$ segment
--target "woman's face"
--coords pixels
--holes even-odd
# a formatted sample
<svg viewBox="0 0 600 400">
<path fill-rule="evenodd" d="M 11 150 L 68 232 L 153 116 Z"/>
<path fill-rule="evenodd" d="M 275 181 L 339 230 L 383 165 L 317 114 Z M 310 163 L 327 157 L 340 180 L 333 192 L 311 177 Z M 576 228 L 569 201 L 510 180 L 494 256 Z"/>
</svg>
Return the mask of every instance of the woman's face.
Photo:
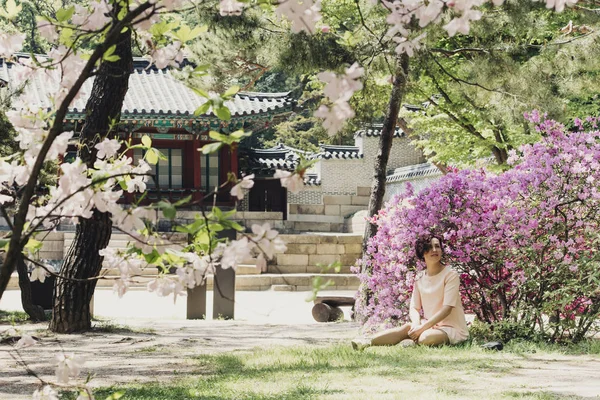
<svg viewBox="0 0 600 400">
<path fill-rule="evenodd" d="M 436 238 L 432 238 L 430 244 L 431 248 L 427 251 L 424 254 L 424 256 L 426 263 L 434 263 L 440 261 L 443 253 L 442 250 L 441 245 L 438 239 Z"/>
</svg>

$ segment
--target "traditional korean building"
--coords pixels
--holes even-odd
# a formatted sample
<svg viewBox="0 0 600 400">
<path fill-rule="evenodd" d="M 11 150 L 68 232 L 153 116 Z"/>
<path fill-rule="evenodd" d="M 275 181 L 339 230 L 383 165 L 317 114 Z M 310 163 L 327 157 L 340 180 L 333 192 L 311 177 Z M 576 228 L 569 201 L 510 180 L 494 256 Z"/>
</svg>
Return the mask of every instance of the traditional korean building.
<svg viewBox="0 0 600 400">
<path fill-rule="evenodd" d="M 241 205 L 240 209 L 250 211 L 282 212 L 283 221 L 278 228 L 290 232 L 318 231 L 323 232 L 352 232 L 351 223 L 354 215 L 367 209 L 374 173 L 374 167 L 382 125 L 371 125 L 355 133 L 353 146 L 320 145 L 318 152 L 310 153 L 280 144 L 268 149 L 251 149 L 240 156 L 240 166 L 243 172 L 256 174 L 255 184 L 250 193 Z M 386 197 L 402 191 L 408 180 L 419 188 L 427 186 L 432 180 L 438 179 L 441 173 L 436 167 L 427 163 L 421 151 L 413 146 L 410 139 L 398 128 L 395 133 L 387 170 Z M 317 161 L 305 174 L 305 187 L 298 193 L 294 194 L 281 187 L 280 182 L 271 178 L 276 169 L 292 171 L 297 167 L 300 157 Z M 364 212 L 357 219 L 364 225 Z"/>
<path fill-rule="evenodd" d="M 217 153 L 204 155 L 197 150 L 212 141 L 207 134 L 211 130 L 227 133 L 242 129 L 257 133 L 287 115 L 293 109 L 295 102 L 287 93 L 267 93 L 241 92 L 225 103 L 231 113 L 231 121 L 221 121 L 211 112 L 197 116 L 193 112 L 207 100 L 175 78 L 168 69 L 158 70 L 144 59 L 134 59 L 134 68 L 129 81 L 129 88 L 124 101 L 118 132 L 122 139 L 132 139 L 133 143 L 138 143 L 144 134 L 152 138 L 154 147 L 158 148 L 166 157 L 153 168 L 158 182 L 149 182 L 149 200 L 164 198 L 174 201 L 191 194 L 196 199 L 225 181 L 228 173 L 238 171 L 238 157 L 236 148 L 232 150 L 225 146 Z M 43 108 L 50 108 L 49 94 L 53 89 L 40 80 L 35 80 L 26 87 L 25 96 Z M 64 121 L 68 129 L 79 130 L 84 121 L 86 97 L 82 97 L 73 102 Z M 0 86 L 11 88 L 12 65 L 0 59 Z M 227 192 L 218 197 L 218 204 L 233 204 Z M 84 93 L 91 93 L 93 79 L 88 79 L 83 88 Z M 143 156 L 140 149 L 128 154 L 135 159 Z M 74 149 L 65 158 L 74 157 Z"/>
</svg>

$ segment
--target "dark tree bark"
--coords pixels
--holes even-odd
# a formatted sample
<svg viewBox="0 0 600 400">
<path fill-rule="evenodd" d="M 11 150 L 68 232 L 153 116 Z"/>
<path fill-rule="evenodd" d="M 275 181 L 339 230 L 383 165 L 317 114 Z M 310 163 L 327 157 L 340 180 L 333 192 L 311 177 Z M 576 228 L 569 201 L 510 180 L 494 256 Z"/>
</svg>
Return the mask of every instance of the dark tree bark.
<svg viewBox="0 0 600 400">
<path fill-rule="evenodd" d="M 81 132 L 79 155 L 88 166 L 92 166 L 96 158 L 95 144 L 102 140 L 108 134 L 110 121 L 118 120 L 128 86 L 129 76 L 133 68 L 131 45 L 131 30 L 127 29 L 119 38 L 114 54 L 120 57 L 119 61 L 102 63 L 95 78 L 91 95 L 86 105 L 86 119 Z M 107 246 L 111 236 L 112 224 L 109 214 L 95 210 L 91 219 L 80 219 L 73 242 L 66 255 L 61 273 L 65 278 L 86 279 L 99 275 L 103 258 L 97 252 Z M 96 286 L 96 280 L 81 282 L 65 279 L 57 279 L 52 317 L 50 328 L 53 332 L 68 333 L 85 331 L 91 328 L 90 302 Z"/>
<path fill-rule="evenodd" d="M 22 258 L 17 259 L 17 264 L 16 268 L 19 276 L 19 285 L 21 293 L 21 298 L 23 309 L 29 316 L 31 320 L 35 322 L 46 321 L 46 317 L 43 308 L 37 305 L 34 305 L 32 301 L 32 291 L 26 264 Z"/>
<path fill-rule="evenodd" d="M 375 170 L 368 210 L 368 214 L 369 218 L 373 217 L 381 208 L 385 191 L 385 184 L 388 160 L 398 119 L 398 115 L 405 91 L 408 77 L 409 63 L 409 57 L 404 53 L 396 57 L 396 68 L 392 90 L 380 137 L 378 153 L 375 160 Z M 367 247 L 369 239 L 375 235 L 377 230 L 376 225 L 367 222 L 363 239 L 362 254 L 366 254 Z M 366 266 L 362 265 L 363 272 L 366 272 Z"/>
</svg>

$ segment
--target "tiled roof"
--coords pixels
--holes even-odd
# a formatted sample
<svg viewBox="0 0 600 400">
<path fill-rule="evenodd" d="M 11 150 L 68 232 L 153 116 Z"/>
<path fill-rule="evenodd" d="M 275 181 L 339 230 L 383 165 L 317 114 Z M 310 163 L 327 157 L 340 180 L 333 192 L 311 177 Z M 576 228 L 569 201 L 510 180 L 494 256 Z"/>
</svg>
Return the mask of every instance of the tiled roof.
<svg viewBox="0 0 600 400">
<path fill-rule="evenodd" d="M 287 146 L 279 144 L 269 149 L 251 149 L 245 153 L 245 157 L 248 163 L 248 167 L 252 172 L 265 173 L 274 173 L 275 169 L 280 169 L 289 171 L 293 171 L 298 164 L 300 158 L 300 154 L 310 154 Z"/>
<path fill-rule="evenodd" d="M 320 186 L 321 184 L 321 179 L 315 174 L 306 174 L 304 180 L 305 185 L 312 186 Z"/>
<path fill-rule="evenodd" d="M 384 124 L 372 124 L 364 129 L 358 130 L 354 136 L 357 137 L 363 136 L 370 137 L 374 137 L 381 136 L 381 132 Z M 401 129 L 397 127 L 394 134 L 395 138 L 403 137 L 405 134 Z"/>
<path fill-rule="evenodd" d="M 356 146 L 329 145 L 319 145 L 321 151 L 316 155 L 326 159 L 356 159 L 363 158 L 363 154 L 360 153 L 360 149 Z"/>
<path fill-rule="evenodd" d="M 123 106 L 121 119 L 133 119 L 138 118 L 142 115 L 155 115 L 162 118 L 188 116 L 192 117 L 195 110 L 207 100 L 200 96 L 173 77 L 168 69 L 160 70 L 153 68 L 147 68 L 147 61 L 136 59 L 135 68 L 130 77 L 128 90 Z M 231 112 L 233 118 L 286 112 L 292 109 L 294 102 L 288 93 L 268 93 L 240 92 L 231 100 L 225 103 Z M 27 86 L 26 91 L 42 108 L 49 108 L 51 104 L 48 98 L 55 88 L 50 87 L 40 79 L 36 79 Z M 82 98 L 75 100 L 69 109 L 69 114 L 84 114 L 87 98 Z M 0 59 L 0 79 L 11 82 L 12 66 Z M 90 93 L 93 85 L 93 79 L 88 79 L 82 88 L 84 93 Z M 199 118 L 217 118 L 210 111 Z"/>
<path fill-rule="evenodd" d="M 434 165 L 429 162 L 400 168 L 396 168 L 392 174 L 386 176 L 386 183 L 399 182 L 411 179 L 418 178 L 441 175 L 441 171 Z"/>
</svg>

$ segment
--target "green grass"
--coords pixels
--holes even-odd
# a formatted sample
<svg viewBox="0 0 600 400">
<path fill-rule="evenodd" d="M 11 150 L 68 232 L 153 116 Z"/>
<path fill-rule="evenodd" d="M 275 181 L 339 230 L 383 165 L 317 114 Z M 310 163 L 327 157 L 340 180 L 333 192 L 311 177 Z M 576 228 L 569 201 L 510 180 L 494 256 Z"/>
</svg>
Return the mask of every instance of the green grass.
<svg viewBox="0 0 600 400">
<path fill-rule="evenodd" d="M 309 346 L 297 347 L 281 347 L 194 357 L 194 370 L 168 382 L 135 384 L 100 389 L 97 393 L 97 398 L 104 398 L 113 392 L 125 390 L 124 400 L 163 400 L 206 399 L 213 400 L 255 399 L 260 400 L 301 399 L 408 399 L 513 399 L 560 400 L 576 398 L 545 391 L 535 391 L 534 387 L 512 387 L 501 384 L 499 379 L 509 376 L 519 368 L 518 361 L 525 359 L 518 354 L 534 351 L 522 345 L 509 345 L 504 352 L 487 351 L 471 345 L 437 348 L 413 347 L 409 348 L 389 347 L 370 348 L 360 353 L 352 351 L 347 343 L 322 347 Z M 547 354 L 555 352 L 554 348 L 538 347 L 537 352 Z"/>
<path fill-rule="evenodd" d="M 17 311 L 6 311 L 0 310 L 0 324 L 14 324 L 26 322 L 28 321 L 29 317 L 25 312 Z"/>
<path fill-rule="evenodd" d="M 156 334 L 156 331 L 152 328 L 133 328 L 125 325 L 121 325 L 113 322 L 109 320 L 95 320 L 96 322 L 92 328 L 92 332 L 100 333 L 123 334 Z"/>
</svg>

